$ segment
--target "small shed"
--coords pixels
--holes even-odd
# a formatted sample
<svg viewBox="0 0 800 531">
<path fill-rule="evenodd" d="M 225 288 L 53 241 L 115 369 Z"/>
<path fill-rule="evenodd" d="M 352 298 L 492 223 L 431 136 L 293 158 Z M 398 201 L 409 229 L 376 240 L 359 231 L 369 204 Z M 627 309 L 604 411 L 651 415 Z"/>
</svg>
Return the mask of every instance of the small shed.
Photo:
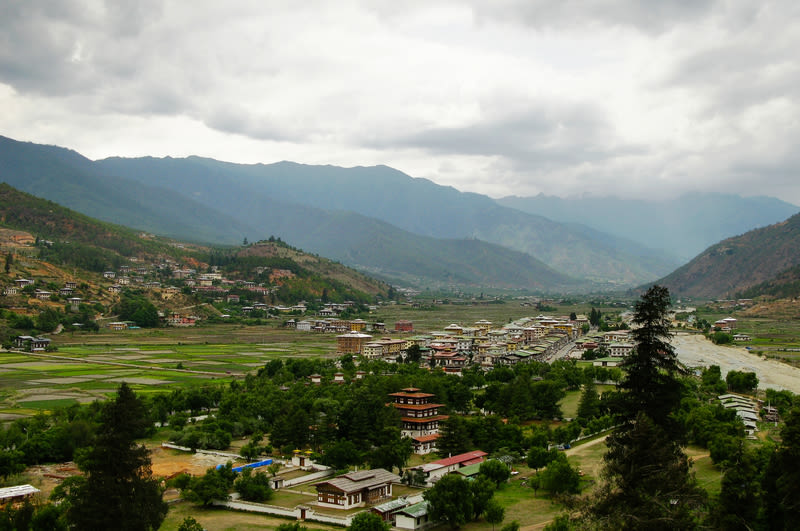
<svg viewBox="0 0 800 531">
<path fill-rule="evenodd" d="M 0 506 L 4 506 L 10 503 L 16 503 L 21 502 L 32 497 L 36 494 L 40 492 L 40 490 L 28 484 L 0 488 Z"/>
</svg>

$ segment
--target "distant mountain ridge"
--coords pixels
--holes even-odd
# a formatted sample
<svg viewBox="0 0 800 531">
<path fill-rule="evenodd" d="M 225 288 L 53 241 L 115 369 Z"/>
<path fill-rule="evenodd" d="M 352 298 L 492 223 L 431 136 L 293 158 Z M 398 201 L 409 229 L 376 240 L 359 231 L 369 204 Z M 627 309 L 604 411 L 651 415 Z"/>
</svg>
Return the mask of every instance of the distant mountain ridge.
<svg viewBox="0 0 800 531">
<path fill-rule="evenodd" d="M 708 248 L 687 264 L 657 282 L 668 287 L 674 295 L 701 298 L 732 298 L 745 292 L 751 297 L 757 296 L 756 285 L 766 294 L 775 283 L 789 283 L 796 279 L 797 268 L 800 264 L 800 214 L 796 214 L 783 222 L 750 231 L 740 236 L 726 239 Z"/>
<path fill-rule="evenodd" d="M 642 209 L 618 207 L 615 213 L 606 215 L 630 226 L 661 227 L 643 244 L 601 231 L 603 223 L 581 224 L 578 215 L 564 223 L 499 204 L 486 196 L 464 192 L 410 176 L 386 166 L 345 168 L 287 163 L 243 165 L 202 158 L 111 158 L 93 162 L 65 148 L 24 143 L 0 137 L 0 180 L 97 217 L 157 233 L 193 241 L 232 244 L 276 235 L 299 247 L 361 269 L 385 280 L 416 285 L 498 286 L 553 291 L 625 288 L 665 276 L 681 263 L 672 252 L 652 249 L 683 230 L 663 230 L 664 220 L 649 222 L 659 214 L 655 208 L 640 221 L 628 214 Z M 714 197 L 707 197 L 704 213 L 729 210 L 716 210 Z M 728 227 L 739 226 L 745 222 L 729 215 Z"/>
<path fill-rule="evenodd" d="M 174 191 L 192 189 L 192 198 L 230 214 L 255 220 L 270 215 L 252 202 L 267 204 L 274 209 L 280 203 L 327 211 L 348 212 L 379 220 L 413 234 L 444 239 L 478 239 L 523 252 L 570 276 L 624 285 L 654 278 L 672 270 L 678 263 L 639 244 L 580 228 L 576 228 L 496 204 L 491 198 L 438 185 L 425 179 L 414 178 L 386 166 L 345 168 L 330 166 L 310 166 L 288 162 L 249 165 L 235 164 L 197 157 L 183 159 L 165 158 L 107 159 L 96 162 L 103 172 L 148 184 L 169 187 Z M 325 253 L 314 238 L 304 233 L 280 233 L 305 248 Z M 346 261 L 347 254 L 327 254 Z"/>
<path fill-rule="evenodd" d="M 277 235 L 297 246 L 361 268 L 383 279 L 421 285 L 491 286 L 540 290 L 573 289 L 579 281 L 552 269 L 529 255 L 478 241 L 441 240 L 414 235 L 384 222 L 349 212 L 331 211 L 273 200 L 269 196 L 226 181 L 205 199 L 209 204 L 196 200 L 200 188 L 191 182 L 174 185 L 187 195 L 158 185 L 158 174 L 151 184 L 110 173 L 103 167 L 67 149 L 20 142 L 0 137 L 0 179 L 24 190 L 105 220 L 160 234 L 196 241 L 234 244 L 249 236 L 251 240 Z M 202 167 L 192 173 L 195 180 L 209 179 L 212 183 L 217 179 L 216 170 Z M 183 168 L 182 159 L 154 159 Z M 227 204 L 239 220 L 213 206 Z M 145 164 L 132 172 L 150 172 Z"/>
<path fill-rule="evenodd" d="M 579 223 L 593 227 L 598 230 L 660 249 L 682 263 L 691 259 L 711 245 L 729 237 L 780 222 L 799 212 L 800 207 L 772 197 L 743 197 L 727 193 L 693 193 L 669 200 L 656 199 L 648 200 L 626 200 L 613 197 L 565 199 L 541 194 L 534 197 L 509 196 L 496 200 L 499 204 L 536 214 L 565 223 Z"/>
</svg>

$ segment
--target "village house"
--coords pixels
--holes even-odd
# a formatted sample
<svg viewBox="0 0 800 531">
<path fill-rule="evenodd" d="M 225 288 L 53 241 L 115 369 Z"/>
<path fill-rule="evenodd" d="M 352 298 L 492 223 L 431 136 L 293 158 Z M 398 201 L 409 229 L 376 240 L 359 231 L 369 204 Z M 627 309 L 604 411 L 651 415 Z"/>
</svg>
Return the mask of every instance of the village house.
<svg viewBox="0 0 800 531">
<path fill-rule="evenodd" d="M 320 506 L 346 510 L 371 504 L 392 496 L 392 485 L 400 482 L 400 477 L 381 468 L 347 473 L 330 480 L 319 483 L 315 485 L 317 492 L 317 502 Z"/>
<path fill-rule="evenodd" d="M 611 357 L 625 357 L 629 355 L 634 349 L 634 345 L 630 343 L 611 343 L 607 348 L 608 352 Z"/>
<path fill-rule="evenodd" d="M 17 336 L 14 341 L 16 347 L 30 352 L 45 351 L 50 344 L 51 340 L 46 338 L 36 337 L 24 335 L 25 336 Z"/>
<path fill-rule="evenodd" d="M 455 471 L 463 467 L 483 462 L 488 454 L 479 450 L 469 452 L 427 463 L 418 466 L 411 469 L 422 471 L 425 477 L 427 485 L 431 485 L 447 474 Z"/>
<path fill-rule="evenodd" d="M 359 319 L 349 321 L 350 331 L 357 332 L 361 332 L 366 330 L 367 324 L 365 320 Z"/>
<path fill-rule="evenodd" d="M 395 523 L 395 516 L 397 512 L 411 505 L 406 497 L 400 497 L 374 506 L 370 508 L 370 512 L 379 516 L 383 521 L 388 522 L 393 526 Z"/>
<path fill-rule="evenodd" d="M 399 529 L 415 531 L 422 530 L 433 525 L 428 513 L 429 504 L 426 500 L 421 502 L 405 507 L 394 514 L 395 520 L 394 526 Z"/>
<path fill-rule="evenodd" d="M 184 316 L 176 312 L 173 312 L 168 315 L 165 320 L 168 326 L 179 327 L 187 327 L 196 325 L 197 317 L 193 316 Z"/>
<path fill-rule="evenodd" d="M 37 289 L 34 293 L 36 299 L 41 300 L 50 300 L 52 293 L 48 291 L 39 289 Z"/>
<path fill-rule="evenodd" d="M 395 331 L 400 332 L 413 332 L 413 325 L 412 321 L 406 320 L 399 320 L 395 322 Z"/>
<path fill-rule="evenodd" d="M 70 309 L 73 311 L 77 311 L 80 309 L 80 305 L 82 301 L 82 298 L 78 297 L 71 297 L 67 299 L 67 300 L 70 305 Z"/>
</svg>

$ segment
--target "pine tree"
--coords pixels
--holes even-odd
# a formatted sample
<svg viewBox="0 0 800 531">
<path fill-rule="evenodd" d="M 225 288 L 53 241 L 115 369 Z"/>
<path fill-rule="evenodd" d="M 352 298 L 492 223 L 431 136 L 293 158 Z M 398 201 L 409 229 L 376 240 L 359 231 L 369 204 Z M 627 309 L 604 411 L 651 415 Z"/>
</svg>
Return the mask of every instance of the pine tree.
<svg viewBox="0 0 800 531">
<path fill-rule="evenodd" d="M 667 313 L 670 301 L 668 289 L 653 285 L 635 306 L 632 336 L 637 346 L 623 365 L 627 373 L 620 386 L 624 391 L 618 401 L 618 415 L 622 424 L 607 440 L 609 450 L 604 459 L 603 484 L 594 498 L 586 516 L 592 521 L 593 526 L 603 529 L 691 529 L 696 527 L 695 510 L 704 498 L 689 470 L 689 462 L 681 446 L 685 436 L 684 430 L 671 414 L 679 407 L 682 387 L 676 376 L 677 357 L 669 341 L 670 335 Z"/>
<path fill-rule="evenodd" d="M 620 413 L 624 421 L 630 422 L 635 419 L 640 412 L 645 414 L 660 427 L 667 430 L 670 435 L 679 436 L 681 428 L 669 415 L 679 407 L 681 396 L 681 385 L 676 376 L 678 367 L 676 354 L 670 342 L 670 322 L 667 314 L 670 303 L 670 296 L 667 288 L 653 285 L 636 304 L 633 320 L 634 328 L 629 332 L 636 346 L 621 366 L 627 374 L 619 386 L 624 392 Z"/>
<path fill-rule="evenodd" d="M 144 436 L 152 429 L 152 423 L 148 417 L 146 407 L 125 382 L 118 389 L 116 398 L 105 405 L 101 417 L 101 423 L 95 443 L 77 463 L 85 476 L 76 476 L 56 490 L 54 496 L 67 504 L 66 516 L 72 527 L 88 530 L 104 530 L 108 529 L 142 531 L 158 529 L 167 512 L 167 505 L 163 502 L 158 481 L 152 477 L 148 452 L 144 446 L 136 444 L 135 440 Z"/>
</svg>

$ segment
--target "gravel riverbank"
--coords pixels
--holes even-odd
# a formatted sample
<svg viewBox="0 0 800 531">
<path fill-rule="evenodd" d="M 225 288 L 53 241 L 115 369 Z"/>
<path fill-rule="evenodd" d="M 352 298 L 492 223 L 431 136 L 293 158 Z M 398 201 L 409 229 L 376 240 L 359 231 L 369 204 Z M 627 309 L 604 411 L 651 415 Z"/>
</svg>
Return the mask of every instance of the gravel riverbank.
<svg viewBox="0 0 800 531">
<path fill-rule="evenodd" d="M 759 388 L 764 389 L 768 388 L 789 390 L 795 393 L 800 393 L 800 369 L 774 360 L 765 359 L 751 353 L 742 347 L 720 346 L 714 344 L 701 335 L 687 334 L 676 334 L 672 341 L 680 361 L 689 367 L 719 365 L 721 369 L 723 377 L 731 370 L 755 372 L 759 379 Z"/>
</svg>

